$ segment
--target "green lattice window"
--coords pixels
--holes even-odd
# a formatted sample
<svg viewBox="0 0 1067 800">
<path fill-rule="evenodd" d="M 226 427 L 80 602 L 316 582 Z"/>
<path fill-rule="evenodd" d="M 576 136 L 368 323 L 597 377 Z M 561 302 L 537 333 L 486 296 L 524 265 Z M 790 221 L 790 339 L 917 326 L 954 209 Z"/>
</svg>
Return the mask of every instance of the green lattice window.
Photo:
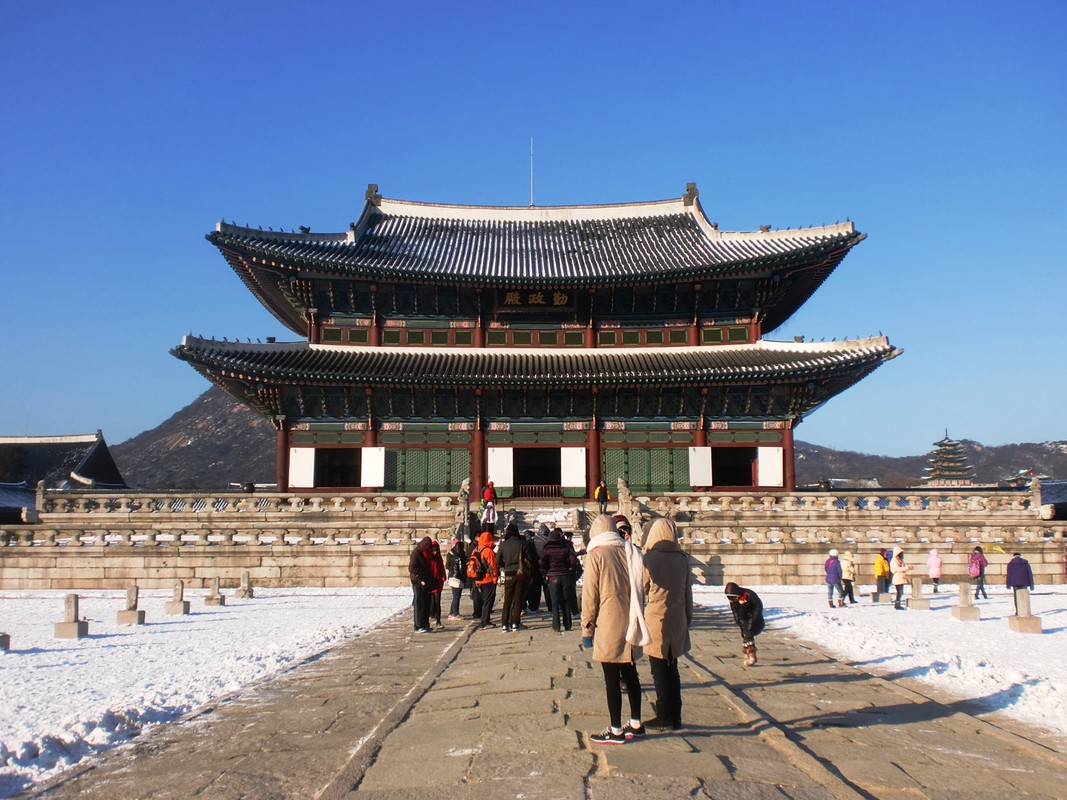
<svg viewBox="0 0 1067 800">
<path fill-rule="evenodd" d="M 609 486 L 616 486 L 619 478 L 625 479 L 633 493 L 653 493 L 691 491 L 689 480 L 688 448 L 675 447 L 627 448 L 606 448 L 604 455 L 604 472 Z"/>
<path fill-rule="evenodd" d="M 465 448 L 448 448 L 412 449 L 388 449 L 386 453 L 385 474 L 385 490 L 401 492 L 434 492 L 457 491 L 464 479 L 470 477 L 470 451 Z"/>
</svg>

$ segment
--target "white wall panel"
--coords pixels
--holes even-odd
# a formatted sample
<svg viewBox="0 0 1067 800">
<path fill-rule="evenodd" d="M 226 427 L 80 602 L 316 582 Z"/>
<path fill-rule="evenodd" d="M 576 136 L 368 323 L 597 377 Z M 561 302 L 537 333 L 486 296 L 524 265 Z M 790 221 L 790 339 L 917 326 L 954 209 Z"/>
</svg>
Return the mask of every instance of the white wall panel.
<svg viewBox="0 0 1067 800">
<path fill-rule="evenodd" d="M 690 486 L 710 487 L 714 485 L 712 462 L 712 447 L 689 447 L 689 480 Z"/>
<path fill-rule="evenodd" d="M 784 447 L 758 447 L 758 486 L 779 487 L 784 486 Z"/>
<path fill-rule="evenodd" d="M 315 449 L 310 447 L 289 448 L 289 488 L 313 488 L 315 471 Z"/>
<path fill-rule="evenodd" d="M 514 487 L 513 468 L 513 447 L 488 447 L 488 471 L 487 480 L 493 481 L 495 485 L 502 487 Z"/>
<path fill-rule="evenodd" d="M 360 485 L 364 487 L 383 487 L 385 482 L 385 447 L 365 447 L 361 448 L 360 477 Z"/>
<path fill-rule="evenodd" d="M 561 486 L 571 488 L 586 488 L 586 447 L 565 447 L 560 449 L 561 459 Z"/>
</svg>

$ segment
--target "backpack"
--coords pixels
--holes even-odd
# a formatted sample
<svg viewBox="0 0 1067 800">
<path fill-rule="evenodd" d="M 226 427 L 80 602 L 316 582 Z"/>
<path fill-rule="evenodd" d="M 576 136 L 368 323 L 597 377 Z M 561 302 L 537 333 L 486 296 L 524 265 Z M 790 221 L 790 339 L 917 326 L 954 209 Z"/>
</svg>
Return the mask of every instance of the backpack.
<svg viewBox="0 0 1067 800">
<path fill-rule="evenodd" d="M 479 550 L 475 548 L 467 562 L 466 574 L 469 579 L 473 579 L 477 581 L 483 580 L 486 576 L 488 569 L 486 562 L 481 556 Z"/>
<path fill-rule="evenodd" d="M 981 568 L 979 560 L 976 558 L 971 558 L 969 565 L 968 572 L 971 577 L 978 577 L 981 572 Z"/>
</svg>

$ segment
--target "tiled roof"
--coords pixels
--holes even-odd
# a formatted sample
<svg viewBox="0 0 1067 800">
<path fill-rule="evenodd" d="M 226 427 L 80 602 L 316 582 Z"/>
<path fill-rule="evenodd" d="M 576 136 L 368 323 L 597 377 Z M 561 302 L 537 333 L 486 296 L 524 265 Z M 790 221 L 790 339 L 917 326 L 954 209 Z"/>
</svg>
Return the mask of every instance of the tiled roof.
<svg viewBox="0 0 1067 800">
<path fill-rule="evenodd" d="M 851 222 L 815 228 L 750 232 L 722 232 L 709 223 L 694 195 L 675 200 L 618 205 L 551 207 L 489 207 L 424 204 L 378 198 L 378 202 L 368 202 L 358 223 L 348 233 L 326 234 L 263 231 L 222 222 L 206 237 L 233 261 L 254 262 L 270 272 L 270 262 L 303 275 L 476 284 L 490 287 L 547 286 L 590 287 L 653 281 L 683 281 L 810 268 L 819 272 L 816 286 L 863 236 Z"/>
<path fill-rule="evenodd" d="M 837 342 L 781 343 L 762 341 L 752 344 L 697 347 L 615 348 L 589 349 L 537 349 L 370 347 L 315 345 L 302 342 L 265 344 L 229 342 L 187 336 L 171 354 L 190 363 L 205 375 L 278 384 L 440 386 L 566 386 L 691 385 L 799 381 L 856 373 L 856 380 L 902 351 L 890 345 L 886 337 Z"/>
<path fill-rule="evenodd" d="M 32 488 L 43 479 L 47 488 L 83 488 L 90 486 L 105 488 L 125 488 L 125 483 L 101 434 L 58 436 L 0 436 L 0 482 L 16 484 L 24 483 Z"/>
</svg>

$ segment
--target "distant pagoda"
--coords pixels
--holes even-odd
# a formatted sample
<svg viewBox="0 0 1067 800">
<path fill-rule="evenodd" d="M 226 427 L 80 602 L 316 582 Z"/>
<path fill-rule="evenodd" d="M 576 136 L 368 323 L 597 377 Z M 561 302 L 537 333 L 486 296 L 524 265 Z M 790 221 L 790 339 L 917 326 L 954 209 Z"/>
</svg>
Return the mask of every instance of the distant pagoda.
<svg viewBox="0 0 1067 800">
<path fill-rule="evenodd" d="M 950 439 L 946 430 L 945 437 L 934 443 L 935 449 L 929 458 L 930 466 L 923 469 L 927 473 L 923 479 L 928 485 L 945 487 L 958 486 L 972 486 L 974 479 L 974 469 L 968 462 L 961 441 Z"/>
</svg>

